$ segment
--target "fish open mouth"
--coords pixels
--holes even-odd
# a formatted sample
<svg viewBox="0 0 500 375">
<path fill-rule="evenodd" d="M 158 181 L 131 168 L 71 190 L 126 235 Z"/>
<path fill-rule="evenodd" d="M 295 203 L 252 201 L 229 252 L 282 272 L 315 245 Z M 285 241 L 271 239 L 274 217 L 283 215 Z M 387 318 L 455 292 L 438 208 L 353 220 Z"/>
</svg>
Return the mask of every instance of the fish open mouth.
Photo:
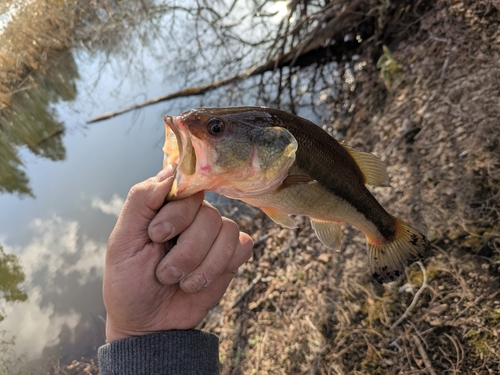
<svg viewBox="0 0 500 375">
<path fill-rule="evenodd" d="M 164 148 L 163 146 L 164 156 L 163 164 L 164 168 L 168 164 L 175 164 L 180 172 L 185 175 L 191 175 L 195 173 L 196 169 L 196 155 L 185 124 L 179 118 L 170 116 L 165 116 L 164 119 L 166 127 L 166 134 Z"/>
<path fill-rule="evenodd" d="M 180 137 L 178 134 L 178 130 L 173 123 L 173 120 L 171 116 L 164 116 L 165 128 L 166 133 L 165 137 L 165 141 L 163 149 L 164 155 L 163 164 L 163 168 L 165 168 L 167 164 L 179 164 L 180 155 L 182 152 L 182 142 L 179 142 Z"/>
<path fill-rule="evenodd" d="M 163 149 L 164 154 L 163 167 L 170 163 L 177 166 L 175 179 L 167 200 L 174 200 L 198 192 L 193 190 L 194 186 L 188 186 L 192 176 L 196 173 L 197 159 L 196 153 L 192 143 L 188 128 L 179 116 L 164 116 L 166 134 L 165 139 L 165 143 Z"/>
</svg>

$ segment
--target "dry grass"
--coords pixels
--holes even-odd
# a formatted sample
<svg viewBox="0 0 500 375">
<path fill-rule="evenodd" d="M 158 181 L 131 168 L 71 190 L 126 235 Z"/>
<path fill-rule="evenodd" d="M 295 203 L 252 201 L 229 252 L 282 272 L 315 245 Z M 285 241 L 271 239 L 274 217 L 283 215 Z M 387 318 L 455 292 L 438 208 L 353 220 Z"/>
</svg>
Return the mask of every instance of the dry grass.
<svg viewBox="0 0 500 375">
<path fill-rule="evenodd" d="M 44 74 L 51 66 L 53 58 L 59 51 L 68 49 L 75 44 L 103 44 L 116 45 L 116 39 L 122 38 L 127 31 L 127 26 L 143 20 L 138 14 L 145 13 L 148 7 L 134 1 L 116 2 L 112 0 L 26 0 L 19 10 L 0 35 L 0 110 L 8 107 L 11 99 L 11 95 L 22 90 L 31 89 L 35 83 L 31 76 L 35 73 Z M 0 3 L 0 14 L 4 13 L 15 0 L 9 0 Z"/>
<path fill-rule="evenodd" d="M 60 360 L 56 360 L 52 362 L 52 367 L 50 371 L 46 373 L 46 375 L 50 374 L 51 375 L 96 375 L 99 373 L 98 366 L 93 360 L 88 361 L 86 360 L 79 360 L 81 361 L 74 360 L 69 364 L 65 365 L 61 365 Z"/>
<path fill-rule="evenodd" d="M 12 92 L 21 89 L 25 80 L 32 71 L 39 71 L 43 73 L 50 57 L 52 52 L 69 47 L 75 22 L 76 0 L 71 0 L 62 2 L 58 0 L 38 0 L 33 2 L 28 6 L 22 6 L 17 14 L 0 36 L 0 109 L 8 106 Z M 1 6 L 4 10 L 10 2 L 6 2 Z"/>
<path fill-rule="evenodd" d="M 500 372 L 500 268 L 500 105 L 498 98 L 500 87 L 500 13 L 489 1 L 438 1 L 436 7 L 422 19 L 419 32 L 390 48 L 403 73 L 399 86 L 387 92 L 373 61 L 368 58 L 366 67 L 357 74 L 358 86 L 352 97 L 357 106 L 349 122 L 347 144 L 382 155 L 389 167 L 392 189 L 376 189 L 375 193 L 391 212 L 427 231 L 434 242 L 434 252 L 425 262 L 408 268 L 406 279 L 384 286 L 378 285 L 368 274 L 364 239 L 354 229 L 346 228 L 343 251 L 338 253 L 327 252 L 315 238 L 307 221 L 302 220 L 298 230 L 281 230 L 260 213 L 251 225 L 240 223 L 257 240 L 268 233 L 273 234 L 257 243 L 253 260 L 243 267 L 225 298 L 205 323 L 205 327 L 221 335 L 221 360 L 224 374 L 495 374 Z"/>
</svg>

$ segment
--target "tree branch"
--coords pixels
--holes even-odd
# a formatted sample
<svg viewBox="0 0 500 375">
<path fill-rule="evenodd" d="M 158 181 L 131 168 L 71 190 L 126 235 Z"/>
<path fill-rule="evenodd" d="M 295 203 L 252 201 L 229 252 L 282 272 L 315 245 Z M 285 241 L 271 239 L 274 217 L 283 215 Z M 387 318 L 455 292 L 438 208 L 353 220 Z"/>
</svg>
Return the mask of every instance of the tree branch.
<svg viewBox="0 0 500 375">
<path fill-rule="evenodd" d="M 356 0 L 342 10 L 340 14 L 328 21 L 325 26 L 317 29 L 313 32 L 303 41 L 286 53 L 274 59 L 270 59 L 265 63 L 259 66 L 254 67 L 234 76 L 207 84 L 188 88 L 172 93 L 157 97 L 142 103 L 120 110 L 103 114 L 89 120 L 87 123 L 95 123 L 107 119 L 141 108 L 164 101 L 182 97 L 194 96 L 201 95 L 214 90 L 220 87 L 241 81 L 252 76 L 260 75 L 268 71 L 272 71 L 287 66 L 293 66 L 299 58 L 313 51 L 323 47 L 325 43 L 329 42 L 334 36 L 347 27 L 356 19 L 361 15 L 353 11 L 364 1 L 362 0 Z M 324 18 L 329 18 L 327 13 Z"/>
</svg>

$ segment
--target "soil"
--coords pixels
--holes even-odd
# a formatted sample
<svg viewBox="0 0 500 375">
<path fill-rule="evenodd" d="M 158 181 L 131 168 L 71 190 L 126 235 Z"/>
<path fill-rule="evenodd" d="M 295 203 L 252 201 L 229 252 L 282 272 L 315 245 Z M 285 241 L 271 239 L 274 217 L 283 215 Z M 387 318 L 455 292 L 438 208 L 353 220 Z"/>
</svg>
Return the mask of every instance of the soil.
<svg viewBox="0 0 500 375">
<path fill-rule="evenodd" d="M 299 228 L 292 230 L 280 228 L 258 210 L 246 209 L 248 217 L 240 214 L 239 225 L 255 239 L 254 256 L 238 272 L 228 292 L 201 327 L 220 335 L 222 374 L 500 374 L 500 221 L 500 5 L 497 1 L 445 0 L 437 2 L 419 21 L 418 30 L 389 46 L 388 64 L 379 69 L 369 53 L 361 57 L 367 64 L 356 73 L 357 87 L 350 95 L 355 104 L 354 111 L 343 119 L 347 144 L 361 150 L 373 152 L 386 162 L 392 187 L 372 190 L 388 211 L 427 233 L 433 244 L 433 252 L 423 261 L 407 268 L 405 277 L 395 282 L 381 286 L 371 278 L 367 265 L 365 238 L 354 228 L 345 226 L 342 251 L 335 252 L 325 249 L 312 232 L 308 219 L 297 218 Z"/>
</svg>

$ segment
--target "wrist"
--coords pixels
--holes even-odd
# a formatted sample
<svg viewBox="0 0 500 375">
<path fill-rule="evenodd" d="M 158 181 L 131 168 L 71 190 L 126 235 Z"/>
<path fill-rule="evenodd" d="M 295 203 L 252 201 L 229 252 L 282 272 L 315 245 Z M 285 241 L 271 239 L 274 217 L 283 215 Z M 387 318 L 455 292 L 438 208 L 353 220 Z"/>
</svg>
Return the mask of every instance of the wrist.
<svg viewBox="0 0 500 375">
<path fill-rule="evenodd" d="M 106 342 L 109 343 L 120 340 L 145 335 L 154 332 L 150 332 L 134 330 L 119 328 L 115 326 L 109 316 L 106 322 Z"/>
</svg>

